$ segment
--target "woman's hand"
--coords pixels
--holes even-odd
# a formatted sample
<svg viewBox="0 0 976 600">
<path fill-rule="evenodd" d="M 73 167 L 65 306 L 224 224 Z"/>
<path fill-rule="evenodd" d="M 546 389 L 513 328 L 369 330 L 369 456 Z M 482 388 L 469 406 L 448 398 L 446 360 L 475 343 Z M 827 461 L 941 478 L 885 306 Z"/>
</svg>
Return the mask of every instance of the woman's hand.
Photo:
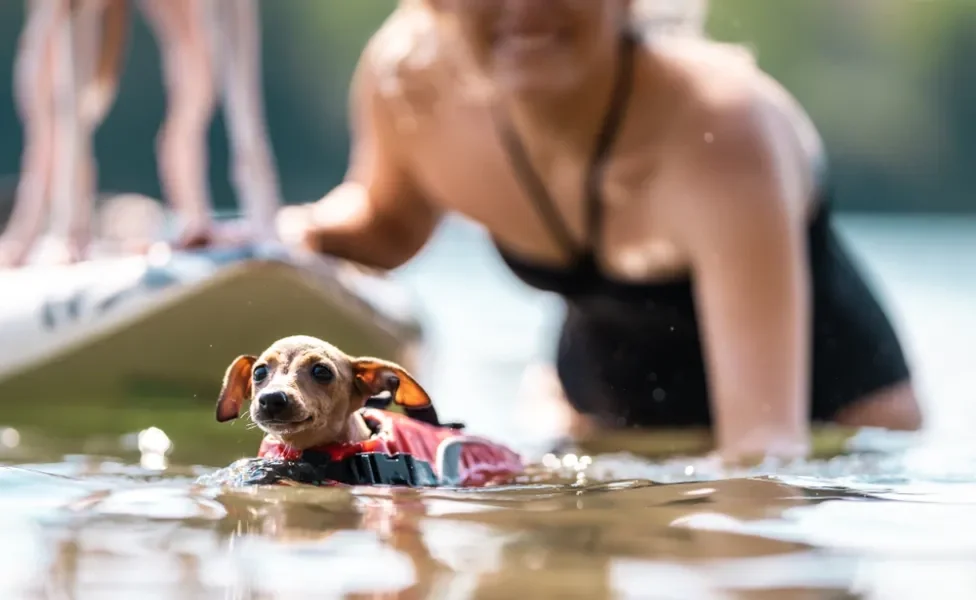
<svg viewBox="0 0 976 600">
<path fill-rule="evenodd" d="M 418 253 L 431 236 L 440 218 L 440 211 L 428 201 L 415 182 L 400 147 L 393 117 L 379 95 L 370 59 L 371 47 L 367 47 L 361 59 L 351 85 L 350 110 L 352 152 L 345 181 L 320 200 L 301 206 L 287 206 L 280 209 L 276 222 L 279 237 L 287 245 L 301 245 L 315 252 L 333 255 L 379 269 L 393 269 L 405 263 Z"/>
<path fill-rule="evenodd" d="M 300 205 L 287 205 L 280 208 L 276 216 L 276 221 L 275 225 L 278 236 L 282 243 L 290 247 L 300 247 L 304 246 L 311 218 L 311 204 L 302 204 Z"/>
</svg>

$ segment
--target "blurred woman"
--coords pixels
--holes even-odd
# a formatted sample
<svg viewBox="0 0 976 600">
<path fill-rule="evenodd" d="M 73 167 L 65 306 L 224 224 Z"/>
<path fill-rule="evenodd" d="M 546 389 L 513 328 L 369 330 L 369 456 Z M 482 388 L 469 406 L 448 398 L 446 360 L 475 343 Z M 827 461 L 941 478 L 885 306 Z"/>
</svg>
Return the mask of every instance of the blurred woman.
<svg viewBox="0 0 976 600">
<path fill-rule="evenodd" d="M 921 418 L 900 344 L 886 316 L 852 264 L 831 225 L 829 173 L 819 135 L 800 106 L 741 49 L 709 41 L 702 34 L 703 2 L 647 0 L 405 0 L 366 46 L 353 79 L 351 98 L 353 147 L 347 180 L 316 203 L 280 213 L 282 235 L 298 235 L 310 248 L 384 269 L 397 268 L 419 252 L 446 211 L 456 211 L 485 226 L 509 268 L 529 286 L 561 295 L 569 305 L 554 366 L 566 401 L 589 423 L 605 428 L 712 426 L 719 453 L 733 459 L 762 455 L 803 456 L 808 450 L 811 421 L 906 429 L 919 428 Z"/>
</svg>

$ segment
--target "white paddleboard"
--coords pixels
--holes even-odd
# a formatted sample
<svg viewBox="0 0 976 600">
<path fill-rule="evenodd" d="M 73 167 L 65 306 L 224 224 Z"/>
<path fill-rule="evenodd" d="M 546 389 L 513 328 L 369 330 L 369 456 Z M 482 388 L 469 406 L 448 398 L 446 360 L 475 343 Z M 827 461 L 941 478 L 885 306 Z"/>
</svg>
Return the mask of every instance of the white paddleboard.
<svg viewBox="0 0 976 600">
<path fill-rule="evenodd" d="M 299 333 L 324 338 L 351 354 L 378 356 L 398 361 L 410 368 L 422 340 L 414 302 L 404 289 L 388 278 L 366 273 L 336 259 L 245 249 L 150 254 L 144 257 L 105 258 L 68 266 L 33 266 L 0 272 L 0 402 L 39 401 L 43 398 L 117 400 L 148 396 L 159 398 L 205 395 L 207 402 L 215 398 L 225 369 L 238 354 L 258 354 L 277 338 Z"/>
</svg>

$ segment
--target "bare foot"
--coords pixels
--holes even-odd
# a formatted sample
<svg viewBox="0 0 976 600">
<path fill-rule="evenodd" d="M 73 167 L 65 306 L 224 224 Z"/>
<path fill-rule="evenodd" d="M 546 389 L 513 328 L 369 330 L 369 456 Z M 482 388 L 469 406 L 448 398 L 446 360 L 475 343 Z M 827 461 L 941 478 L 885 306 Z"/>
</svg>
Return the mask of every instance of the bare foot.
<svg viewBox="0 0 976 600">
<path fill-rule="evenodd" d="M 33 242 L 16 236 L 6 234 L 0 237 L 0 269 L 10 269 L 22 266 L 26 261 L 33 247 Z"/>
<path fill-rule="evenodd" d="M 206 221 L 189 223 L 184 226 L 174 240 L 169 244 L 173 249 L 180 250 L 193 250 L 205 248 L 213 244 L 215 240 L 215 229 L 213 223 Z"/>
<path fill-rule="evenodd" d="M 81 262 L 87 259 L 88 255 L 88 236 L 78 234 L 62 238 L 54 238 L 49 241 L 45 250 L 43 257 L 39 262 L 45 264 L 62 266 Z"/>
<path fill-rule="evenodd" d="M 14 212 L 8 221 L 5 229 L 0 227 L 0 269 L 22 267 L 29 259 L 40 239 L 43 228 L 43 217 L 38 218 L 37 214 L 18 214 L 16 206 Z"/>
<path fill-rule="evenodd" d="M 141 255 L 160 254 L 170 255 L 174 252 L 198 250 L 214 246 L 217 238 L 216 231 L 212 223 L 185 225 L 173 239 L 153 240 L 142 238 L 129 238 L 123 239 L 122 246 L 125 251 Z"/>
<path fill-rule="evenodd" d="M 275 226 L 278 239 L 288 247 L 303 247 L 308 245 L 309 237 L 309 226 L 312 222 L 312 204 L 290 205 L 282 207 L 278 212 L 276 216 Z"/>
<path fill-rule="evenodd" d="M 87 259 L 89 235 L 77 234 L 67 237 L 53 237 L 44 241 L 29 237 L 12 235 L 3 237 L 0 241 L 0 268 L 17 268 L 25 265 L 36 248 L 40 250 L 36 257 L 34 263 L 46 265 L 64 265 L 77 263 Z"/>
<path fill-rule="evenodd" d="M 186 225 L 174 240 L 163 244 L 171 250 L 197 250 L 205 248 L 238 248 L 256 245 L 276 246 L 280 244 L 274 236 L 265 236 L 255 233 L 251 225 L 243 220 L 219 222 L 203 222 Z M 151 244 L 154 249 L 159 244 Z"/>
</svg>

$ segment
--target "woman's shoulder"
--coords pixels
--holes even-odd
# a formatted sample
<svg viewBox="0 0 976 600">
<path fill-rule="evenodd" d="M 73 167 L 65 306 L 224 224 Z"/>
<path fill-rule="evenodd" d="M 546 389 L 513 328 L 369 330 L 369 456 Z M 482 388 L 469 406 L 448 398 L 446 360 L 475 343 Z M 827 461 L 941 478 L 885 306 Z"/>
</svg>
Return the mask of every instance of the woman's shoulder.
<svg viewBox="0 0 976 600">
<path fill-rule="evenodd" d="M 386 104 L 407 110 L 416 115 L 431 112 L 438 101 L 442 100 L 445 90 L 450 88 L 448 78 L 457 75 L 450 70 L 449 54 L 441 27 L 436 22 L 437 16 L 421 6 L 407 3 L 395 9 L 369 39 L 360 56 L 356 74 L 357 78 L 369 81 L 372 95 Z"/>
<path fill-rule="evenodd" d="M 716 142 L 721 131 L 729 145 L 734 146 L 739 138 L 755 140 L 761 138 L 780 148 L 793 146 L 812 165 L 821 161 L 823 146 L 817 129 L 801 104 L 782 84 L 762 69 L 751 52 L 741 46 L 685 36 L 651 41 L 645 45 L 653 65 L 676 83 L 671 86 L 680 96 L 681 113 L 675 121 L 677 133 L 686 139 L 687 130 L 691 129 Z"/>
<path fill-rule="evenodd" d="M 674 88 L 680 90 L 688 107 L 700 115 L 720 118 L 724 115 L 737 116 L 736 112 L 742 110 L 771 111 L 789 118 L 809 121 L 806 113 L 794 96 L 777 80 L 761 68 L 750 51 L 743 46 L 687 36 L 651 41 L 644 46 L 655 68 L 677 83 Z"/>
</svg>

